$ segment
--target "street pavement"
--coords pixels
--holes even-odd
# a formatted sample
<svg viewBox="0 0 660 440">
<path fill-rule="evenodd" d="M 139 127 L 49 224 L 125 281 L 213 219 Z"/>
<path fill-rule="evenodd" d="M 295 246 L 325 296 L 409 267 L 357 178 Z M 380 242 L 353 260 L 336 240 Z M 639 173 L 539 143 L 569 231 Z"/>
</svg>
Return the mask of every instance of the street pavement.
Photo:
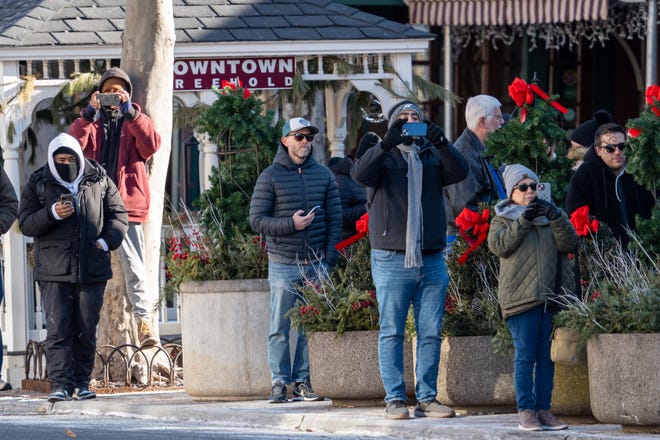
<svg viewBox="0 0 660 440">
<path fill-rule="evenodd" d="M 0 422 L 3 415 L 67 414 L 78 415 L 100 415 L 133 418 L 145 418 L 175 421 L 214 424 L 229 427 L 234 427 L 334 434 L 350 436 L 367 436 L 403 439 L 468 439 L 472 440 L 519 439 L 589 439 L 614 440 L 633 439 L 637 440 L 648 439 L 660 440 L 659 434 L 625 432 L 620 425 L 598 424 L 593 419 L 581 418 L 561 418 L 570 424 L 569 430 L 561 431 L 525 432 L 517 429 L 518 414 L 478 414 L 473 408 L 469 411 L 459 410 L 457 417 L 450 419 L 432 419 L 428 418 L 393 421 L 384 419 L 384 407 L 367 407 L 337 408 L 328 400 L 317 402 L 290 402 L 283 404 L 270 404 L 265 400 L 210 402 L 195 402 L 183 391 L 134 392 L 119 394 L 99 394 L 97 399 L 82 401 L 69 401 L 50 404 L 45 400 L 46 394 L 14 390 L 0 393 Z"/>
</svg>

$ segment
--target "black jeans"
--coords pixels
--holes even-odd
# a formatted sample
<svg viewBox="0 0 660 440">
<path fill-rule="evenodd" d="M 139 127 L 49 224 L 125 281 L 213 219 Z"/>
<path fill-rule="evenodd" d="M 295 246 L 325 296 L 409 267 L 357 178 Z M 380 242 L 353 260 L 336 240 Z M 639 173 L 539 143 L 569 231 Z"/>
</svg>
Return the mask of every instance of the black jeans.
<svg viewBox="0 0 660 440">
<path fill-rule="evenodd" d="M 80 284 L 53 282 L 39 282 L 46 321 L 47 336 L 46 343 L 46 350 L 47 370 L 52 390 L 63 388 L 72 393 L 75 387 L 84 388 L 88 387 L 94 364 L 96 344 L 96 331 L 102 305 L 106 282 L 87 284 Z"/>
</svg>

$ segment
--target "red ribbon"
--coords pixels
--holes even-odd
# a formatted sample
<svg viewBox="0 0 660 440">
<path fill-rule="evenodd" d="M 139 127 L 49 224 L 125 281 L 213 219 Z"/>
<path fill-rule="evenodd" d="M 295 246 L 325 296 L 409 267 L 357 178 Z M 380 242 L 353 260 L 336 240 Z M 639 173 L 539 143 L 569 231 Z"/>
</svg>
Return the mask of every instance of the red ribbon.
<svg viewBox="0 0 660 440">
<path fill-rule="evenodd" d="M 462 236 L 470 246 L 457 260 L 459 264 L 464 264 L 467 260 L 468 256 L 478 248 L 486 239 L 488 235 L 489 226 L 490 226 L 488 222 L 490 214 L 488 209 L 486 209 L 481 213 L 477 213 L 465 207 L 455 220 L 455 222 Z M 472 229 L 472 236 L 467 235 L 470 229 Z"/>
<path fill-rule="evenodd" d="M 649 105 L 651 109 L 655 114 L 655 115 L 660 117 L 660 108 L 654 103 L 654 99 L 660 101 L 660 86 L 654 84 L 650 86 L 646 89 L 645 96 L 647 104 Z"/>
<path fill-rule="evenodd" d="M 523 80 L 517 77 L 508 87 L 509 94 L 516 104 L 517 106 L 522 107 L 521 119 L 521 123 L 524 123 L 526 119 L 526 109 L 522 104 L 532 105 L 534 101 L 534 93 L 546 101 L 551 97 L 535 84 L 528 84 Z M 552 106 L 563 114 L 567 114 L 567 109 L 555 101 L 549 103 Z"/>
<path fill-rule="evenodd" d="M 221 82 L 221 88 L 224 90 L 226 87 L 235 91 L 237 90 L 237 85 L 231 81 L 223 80 Z M 242 83 L 239 79 L 237 82 L 238 83 L 238 87 L 242 89 L 243 91 L 243 98 L 247 99 L 251 94 L 251 93 L 248 89 L 244 88 L 243 87 Z"/>
<path fill-rule="evenodd" d="M 357 233 L 350 237 L 340 242 L 336 246 L 336 250 L 340 251 L 364 237 L 368 236 L 368 222 L 369 218 L 368 213 L 364 213 L 356 222 L 356 229 Z"/>
<path fill-rule="evenodd" d="M 591 220 L 589 216 L 589 209 L 588 205 L 583 205 L 585 206 L 580 207 L 573 212 L 570 217 L 570 220 L 577 233 L 578 236 L 586 236 L 592 233 L 597 233 L 599 228 L 599 221 L 595 219 Z"/>
</svg>

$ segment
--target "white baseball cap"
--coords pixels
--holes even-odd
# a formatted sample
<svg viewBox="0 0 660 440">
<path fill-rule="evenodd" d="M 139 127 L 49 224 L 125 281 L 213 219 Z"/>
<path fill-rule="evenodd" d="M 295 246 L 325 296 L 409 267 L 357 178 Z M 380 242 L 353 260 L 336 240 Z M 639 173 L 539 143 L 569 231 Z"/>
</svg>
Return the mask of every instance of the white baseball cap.
<svg viewBox="0 0 660 440">
<path fill-rule="evenodd" d="M 315 134 L 319 132 L 318 128 L 312 125 L 305 119 L 301 117 L 297 117 L 289 120 L 284 126 L 282 130 L 282 136 L 286 136 L 292 132 L 296 132 L 304 128 L 309 129 L 311 134 Z"/>
</svg>

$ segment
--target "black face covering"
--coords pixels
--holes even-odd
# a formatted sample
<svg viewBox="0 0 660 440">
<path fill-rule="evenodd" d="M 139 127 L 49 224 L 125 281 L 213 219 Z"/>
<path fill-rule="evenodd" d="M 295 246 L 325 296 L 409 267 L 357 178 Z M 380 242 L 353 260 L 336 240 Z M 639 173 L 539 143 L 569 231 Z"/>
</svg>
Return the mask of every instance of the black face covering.
<svg viewBox="0 0 660 440">
<path fill-rule="evenodd" d="M 67 182 L 73 182 L 77 177 L 79 171 L 77 161 L 73 163 L 67 163 L 63 164 L 59 163 L 55 163 L 55 167 L 61 179 Z"/>
</svg>

